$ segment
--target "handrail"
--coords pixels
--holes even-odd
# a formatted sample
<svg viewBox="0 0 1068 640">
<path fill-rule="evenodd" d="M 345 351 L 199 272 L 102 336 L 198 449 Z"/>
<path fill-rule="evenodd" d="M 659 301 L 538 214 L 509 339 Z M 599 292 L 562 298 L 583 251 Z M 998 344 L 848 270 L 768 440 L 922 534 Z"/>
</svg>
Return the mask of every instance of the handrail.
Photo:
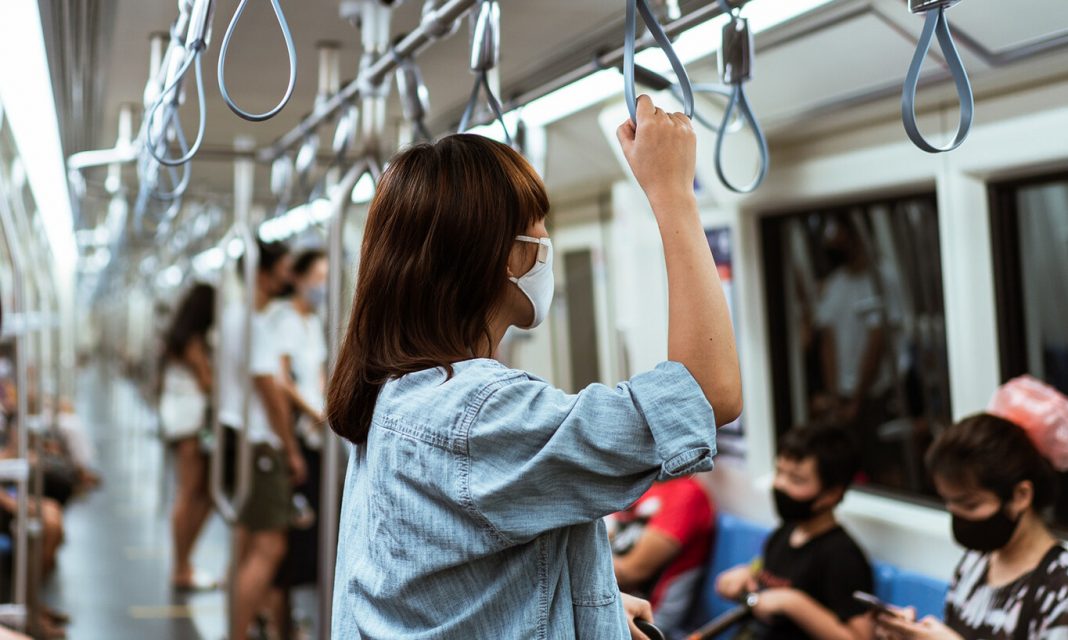
<svg viewBox="0 0 1068 640">
<path fill-rule="evenodd" d="M 374 158 L 365 158 L 352 166 L 343 176 L 333 193 L 330 200 L 332 212 L 328 237 L 328 282 L 327 315 L 328 371 L 334 371 L 339 353 L 343 319 L 342 298 L 345 269 L 343 240 L 351 191 L 364 175 L 370 175 L 377 183 L 381 176 L 378 163 Z M 321 474 L 319 562 L 320 639 L 329 640 L 334 574 L 336 564 L 340 467 L 339 463 L 340 439 L 329 428 L 325 433 Z"/>
<path fill-rule="evenodd" d="M 313 131 L 343 107 L 356 101 L 367 87 L 380 85 L 387 75 L 397 68 L 396 58 L 389 50 L 384 53 L 362 68 L 358 77 L 346 85 L 336 94 L 319 105 L 295 127 L 270 146 L 259 151 L 257 155 L 260 162 L 269 163 L 302 141 L 308 132 Z M 428 46 L 439 39 L 443 33 L 447 36 L 453 24 L 467 14 L 478 0 L 450 0 L 435 10 L 424 12 L 421 24 L 402 38 L 394 47 L 399 57 L 416 56 Z"/>
<path fill-rule="evenodd" d="M 241 0 L 224 35 L 220 50 L 217 73 L 220 92 L 228 107 L 237 115 L 246 120 L 254 122 L 261 122 L 271 119 L 283 110 L 288 103 L 295 89 L 297 78 L 297 61 L 296 48 L 290 28 L 278 0 L 269 0 L 284 38 L 289 62 L 289 75 L 287 88 L 282 98 L 276 106 L 266 112 L 257 114 L 244 111 L 232 99 L 226 86 L 225 75 L 225 66 L 229 50 L 230 41 L 238 23 L 246 7 L 248 0 Z"/>
<path fill-rule="evenodd" d="M 223 277 L 227 266 L 233 261 L 229 254 L 229 244 L 235 239 L 243 244 L 243 273 L 245 310 L 242 359 L 242 369 L 246 372 L 250 371 L 253 322 L 256 298 L 256 273 L 259 256 L 257 243 L 249 221 L 254 164 L 249 158 L 239 158 L 235 163 L 235 223 L 219 245 L 225 257 L 216 291 L 216 313 L 217 335 L 221 335 L 223 320 L 226 309 Z M 233 499 L 228 498 L 223 488 L 223 450 L 224 434 L 219 411 L 221 397 L 220 384 L 223 358 L 221 345 L 217 345 L 213 359 L 215 379 L 212 389 L 213 396 L 212 427 L 215 443 L 211 458 L 210 491 L 213 503 L 225 521 L 231 526 L 235 524 L 250 492 L 252 471 L 251 462 L 251 448 L 247 440 L 252 388 L 250 376 L 241 376 L 242 418 L 240 425 L 226 425 L 238 429 L 237 465 Z"/>
</svg>

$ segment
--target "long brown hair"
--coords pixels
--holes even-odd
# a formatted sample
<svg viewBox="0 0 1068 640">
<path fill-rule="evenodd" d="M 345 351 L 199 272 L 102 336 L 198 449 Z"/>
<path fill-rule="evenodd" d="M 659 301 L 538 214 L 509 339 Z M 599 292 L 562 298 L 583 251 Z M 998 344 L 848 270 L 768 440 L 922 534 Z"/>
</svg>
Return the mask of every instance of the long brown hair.
<svg viewBox="0 0 1068 640">
<path fill-rule="evenodd" d="M 327 416 L 333 430 L 356 444 L 366 442 L 380 388 L 389 379 L 429 368 L 442 367 L 451 375 L 452 364 L 489 351 L 491 316 L 501 302 L 508 282 L 506 272 L 514 238 L 548 213 L 548 200 L 543 183 L 527 161 L 510 147 L 477 135 L 452 135 L 435 143 L 412 146 L 395 157 L 382 177 L 368 214 L 352 313 L 328 391 Z"/>
</svg>

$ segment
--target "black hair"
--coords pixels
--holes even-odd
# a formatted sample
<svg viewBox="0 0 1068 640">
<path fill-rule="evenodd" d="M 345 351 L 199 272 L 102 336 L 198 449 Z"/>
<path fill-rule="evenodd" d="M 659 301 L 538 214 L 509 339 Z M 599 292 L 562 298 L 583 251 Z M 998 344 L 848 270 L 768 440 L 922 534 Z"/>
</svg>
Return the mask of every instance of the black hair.
<svg viewBox="0 0 1068 640">
<path fill-rule="evenodd" d="M 283 259 L 290 253 L 289 246 L 282 242 L 266 242 L 257 237 L 258 260 L 257 265 L 257 270 L 261 273 L 269 273 Z M 237 262 L 237 268 L 239 274 L 243 272 L 245 255 L 243 253 Z"/>
<path fill-rule="evenodd" d="M 1004 501 L 1010 500 L 1017 485 L 1023 481 L 1030 481 L 1034 489 L 1032 505 L 1036 513 L 1041 513 L 1055 502 L 1057 493 L 1057 475 L 1049 461 L 1039 452 L 1025 431 L 1012 421 L 986 413 L 979 413 L 950 426 L 938 437 L 927 452 L 925 461 L 929 473 L 952 482 L 967 485 L 973 484 L 992 492 Z"/>
<path fill-rule="evenodd" d="M 860 468 L 859 452 L 853 438 L 844 427 L 833 424 L 816 424 L 795 427 L 779 438 L 778 449 L 778 456 L 791 460 L 800 461 L 810 457 L 814 458 L 817 472 L 823 490 L 838 488 L 847 489 Z"/>
<path fill-rule="evenodd" d="M 181 358 L 190 340 L 197 338 L 204 339 L 215 318 L 215 287 L 199 282 L 190 289 L 180 303 L 163 340 L 165 358 Z"/>
<path fill-rule="evenodd" d="M 300 253 L 293 262 L 292 268 L 292 272 L 295 277 L 300 277 L 306 275 L 313 265 L 321 260 L 325 260 L 327 256 L 325 252 L 319 249 L 309 249 Z"/>
</svg>

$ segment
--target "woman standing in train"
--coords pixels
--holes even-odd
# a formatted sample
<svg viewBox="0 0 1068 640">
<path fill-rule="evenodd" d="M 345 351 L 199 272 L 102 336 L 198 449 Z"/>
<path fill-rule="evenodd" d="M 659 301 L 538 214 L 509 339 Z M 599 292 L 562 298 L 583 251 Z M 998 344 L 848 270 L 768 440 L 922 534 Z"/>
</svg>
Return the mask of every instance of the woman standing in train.
<svg viewBox="0 0 1068 640">
<path fill-rule="evenodd" d="M 544 222 L 550 206 L 540 177 L 514 149 L 475 135 L 457 135 L 408 148 L 392 160 L 379 185 L 367 219 L 353 312 L 328 394 L 329 425 L 353 444 L 341 514 L 332 637 L 475 638 L 644 638 L 632 619 L 650 617 L 649 603 L 619 595 L 603 517 L 631 505 L 656 481 L 710 469 L 715 451 L 715 428 L 736 418 L 742 407 L 739 368 L 726 302 L 698 212 L 694 190 L 696 139 L 688 118 L 660 110 L 645 96 L 638 100 L 637 121 L 624 123 L 617 132 L 624 154 L 648 198 L 664 243 L 669 287 L 668 361 L 613 388 L 595 384 L 571 396 L 527 372 L 506 367 L 491 357 L 508 327 L 535 327 L 545 319 L 554 293 L 552 245 Z"/>
<path fill-rule="evenodd" d="M 289 531 L 286 556 L 278 570 L 274 583 L 275 625 L 280 638 L 289 638 L 292 625 L 290 588 L 315 584 L 318 578 L 318 519 L 315 514 L 319 512 L 321 452 L 325 425 L 325 370 L 327 354 L 324 326 L 320 315 L 326 302 L 328 265 L 325 252 L 317 249 L 310 249 L 299 254 L 293 262 L 291 272 L 294 289 L 292 298 L 282 301 L 272 314 L 273 327 L 282 354 L 281 385 L 296 413 L 295 425 L 300 448 L 306 464 L 307 474 L 303 484 L 294 487 L 294 496 L 300 503 L 297 520 Z"/>
<path fill-rule="evenodd" d="M 1000 388 L 989 411 L 967 418 L 944 431 L 928 451 L 926 462 L 936 487 L 952 515 L 954 539 L 968 550 L 955 571 L 946 599 L 944 623 L 930 616 L 918 622 L 910 609 L 897 616 L 883 615 L 878 618 L 877 637 L 892 639 L 1001 640 L 1068 640 L 1068 551 L 1053 534 L 1042 517 L 1056 498 L 1057 476 L 1049 458 L 1068 460 L 1064 455 L 1052 455 L 1054 447 L 1064 450 L 1068 444 L 1055 438 L 1068 419 L 1068 399 L 1034 379 L 1022 377 Z M 1045 405 L 1047 410 L 1039 417 L 1033 409 Z"/>
<path fill-rule="evenodd" d="M 195 284 L 181 302 L 163 339 L 162 386 L 160 404 L 160 418 L 163 435 L 174 451 L 177 476 L 177 488 L 172 515 L 172 527 L 174 559 L 172 583 L 177 590 L 201 590 L 214 588 L 218 585 L 214 580 L 198 573 L 191 564 L 191 556 L 199 534 L 213 509 L 208 488 L 208 458 L 200 449 L 199 434 L 206 425 L 212 380 L 212 369 L 207 334 L 214 323 L 215 290 L 211 285 Z"/>
</svg>

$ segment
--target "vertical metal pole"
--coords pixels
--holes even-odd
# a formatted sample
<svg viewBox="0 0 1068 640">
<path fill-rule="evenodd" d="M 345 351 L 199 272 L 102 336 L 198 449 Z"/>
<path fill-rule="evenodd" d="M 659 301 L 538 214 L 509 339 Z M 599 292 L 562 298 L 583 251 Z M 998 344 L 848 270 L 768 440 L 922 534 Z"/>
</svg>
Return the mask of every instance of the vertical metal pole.
<svg viewBox="0 0 1068 640">
<path fill-rule="evenodd" d="M 328 368 L 333 373 L 339 351 L 343 321 L 342 296 L 345 271 L 344 244 L 345 214 L 352 189 L 361 177 L 373 166 L 380 166 L 378 159 L 381 138 L 386 122 L 386 101 L 390 84 L 384 81 L 380 86 L 366 87 L 362 92 L 361 127 L 365 158 L 372 158 L 374 162 L 361 161 L 347 172 L 331 197 L 332 212 L 328 252 L 329 271 L 328 278 Z M 324 442 L 321 475 L 319 575 L 319 639 L 330 640 L 331 634 L 333 590 L 336 565 L 340 493 L 340 440 L 328 429 Z M 388 51 L 392 16 L 392 9 L 375 0 L 363 0 L 361 11 L 363 56 L 360 69 L 365 68 Z"/>
<path fill-rule="evenodd" d="M 339 516 L 340 486 L 340 440 L 334 432 L 328 429 L 325 434 L 321 474 L 319 564 L 319 592 L 320 598 L 319 639 L 330 640 L 334 578 L 336 562 Z M 346 267 L 344 256 L 344 233 L 350 194 L 356 183 L 367 171 L 367 163 L 359 162 L 346 173 L 331 196 L 331 216 L 328 250 L 329 271 L 328 276 L 327 322 L 328 342 L 328 369 L 332 374 L 339 354 L 343 319 L 343 290 Z"/>
<path fill-rule="evenodd" d="M 26 267 L 24 257 L 17 233 L 17 228 L 7 199 L 0 197 L 0 225 L 13 269 L 13 316 L 19 320 L 15 337 L 16 360 L 15 365 L 15 378 L 17 397 L 17 412 L 21 423 L 17 431 L 17 455 L 24 463 L 28 458 L 28 431 L 25 424 L 28 408 L 27 334 L 28 310 L 24 282 Z M 15 616 L 19 627 L 25 628 L 26 620 L 28 553 L 28 465 L 19 477 L 16 482 L 18 494 L 14 551 L 14 584 L 13 597 L 16 608 L 22 608 Z"/>
</svg>

